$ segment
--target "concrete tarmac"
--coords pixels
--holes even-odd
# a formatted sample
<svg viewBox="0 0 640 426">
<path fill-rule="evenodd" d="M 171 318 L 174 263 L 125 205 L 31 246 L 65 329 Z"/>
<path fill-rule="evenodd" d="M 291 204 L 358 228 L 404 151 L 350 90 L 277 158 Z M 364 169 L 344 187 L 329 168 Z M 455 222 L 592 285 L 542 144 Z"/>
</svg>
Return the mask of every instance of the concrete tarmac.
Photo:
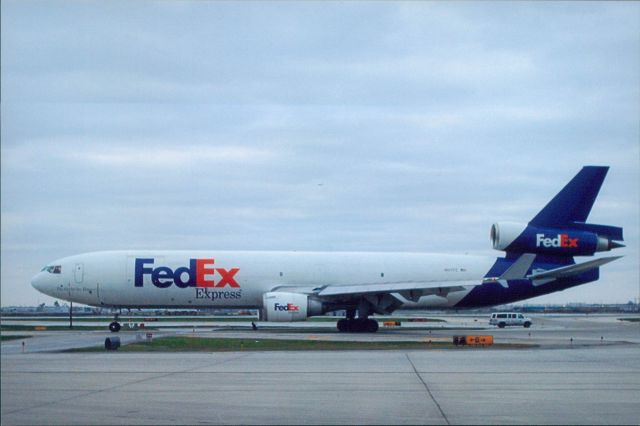
<svg viewBox="0 0 640 426">
<path fill-rule="evenodd" d="M 267 352 L 145 354 L 139 353 L 28 354 L 2 356 L 1 416 L 3 425 L 76 424 L 563 424 L 636 424 L 640 418 L 640 351 L 636 345 L 613 345 L 551 350 L 502 350 L 478 349 L 406 351 Z"/>
<path fill-rule="evenodd" d="M 197 336 L 350 340 L 417 340 L 449 338 L 455 334 L 492 334 L 497 343 L 529 343 L 537 346 L 525 349 L 463 348 L 446 350 L 287 352 L 171 353 L 54 353 L 64 348 L 101 345 L 111 333 L 102 331 L 52 331 L 32 333 L 36 336 L 25 340 L 26 353 L 21 353 L 21 340 L 2 342 L 0 420 L 3 425 L 42 424 L 477 424 L 637 424 L 640 417 L 640 324 L 618 320 L 619 315 L 544 316 L 537 319 L 531 329 L 517 328 L 497 329 L 464 317 L 447 317 L 447 328 L 411 328 L 382 329 L 374 335 L 336 333 L 330 324 L 313 328 L 285 327 L 254 331 L 225 326 L 211 328 L 153 331 L 154 335 L 187 334 Z M 118 333 L 124 343 L 137 339 L 137 332 Z"/>
</svg>

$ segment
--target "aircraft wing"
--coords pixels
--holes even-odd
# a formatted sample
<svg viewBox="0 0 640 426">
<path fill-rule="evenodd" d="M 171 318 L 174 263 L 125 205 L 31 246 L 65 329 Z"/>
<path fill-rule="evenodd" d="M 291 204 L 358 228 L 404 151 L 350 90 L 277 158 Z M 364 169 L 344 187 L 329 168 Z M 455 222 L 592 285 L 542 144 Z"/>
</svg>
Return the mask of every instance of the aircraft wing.
<svg viewBox="0 0 640 426">
<path fill-rule="evenodd" d="M 416 282 L 400 282 L 360 284 L 339 286 L 341 285 L 328 285 L 315 292 L 320 297 L 361 295 L 381 293 L 393 293 L 418 292 L 422 295 L 434 294 L 445 295 L 451 292 L 464 290 L 466 286 L 475 286 L 481 283 L 477 280 L 470 281 L 438 281 Z"/>
<path fill-rule="evenodd" d="M 465 290 L 467 287 L 480 285 L 483 281 L 483 277 L 476 280 L 452 281 L 432 281 L 414 282 L 416 281 L 349 285 L 343 286 L 331 285 L 318 289 L 315 293 L 319 296 L 336 296 L 359 295 L 387 293 L 399 293 L 408 299 L 415 300 L 421 296 L 434 294 L 443 297 L 452 292 Z M 499 277 L 494 280 L 521 279 L 525 277 L 527 271 L 537 255 L 526 253 L 520 256 L 518 260 Z"/>
<path fill-rule="evenodd" d="M 467 290 L 467 288 L 480 285 L 484 282 L 495 281 L 508 288 L 507 280 L 514 280 L 525 279 L 534 280 L 555 279 L 575 275 L 603 265 L 619 258 L 621 256 L 596 259 L 583 263 L 566 266 L 546 271 L 535 271 L 531 274 L 526 274 L 537 255 L 524 252 L 519 259 L 498 277 L 487 277 L 474 280 L 442 281 L 409 281 L 401 282 L 369 283 L 342 285 L 333 284 L 313 288 L 307 287 L 277 287 L 271 291 L 284 290 L 309 294 L 313 294 L 321 298 L 338 299 L 397 293 L 410 300 L 417 301 L 421 296 L 434 295 L 445 297 L 452 292 Z"/>
<path fill-rule="evenodd" d="M 319 287 L 309 287 L 279 286 L 272 289 L 272 291 L 284 291 L 297 293 L 312 294 L 322 298 L 333 299 L 350 298 L 360 296 L 379 294 L 399 293 L 409 300 L 416 300 L 422 296 L 434 294 L 444 297 L 451 292 L 466 290 L 466 286 L 476 286 L 481 284 L 482 280 L 457 281 L 441 281 L 407 282 L 369 283 L 346 285 L 327 285 Z"/>
</svg>

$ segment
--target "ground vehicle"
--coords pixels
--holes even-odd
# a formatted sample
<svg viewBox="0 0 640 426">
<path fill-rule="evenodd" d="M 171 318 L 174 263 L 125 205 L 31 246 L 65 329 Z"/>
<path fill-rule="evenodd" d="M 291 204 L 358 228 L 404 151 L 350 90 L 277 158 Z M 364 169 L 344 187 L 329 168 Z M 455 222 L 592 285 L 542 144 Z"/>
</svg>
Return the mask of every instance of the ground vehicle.
<svg viewBox="0 0 640 426">
<path fill-rule="evenodd" d="M 528 329 L 531 326 L 532 322 L 531 318 L 525 317 L 522 313 L 506 312 L 502 312 L 500 313 L 492 313 L 489 322 L 490 325 L 495 325 L 500 328 L 504 328 L 506 326 L 523 326 Z"/>
</svg>

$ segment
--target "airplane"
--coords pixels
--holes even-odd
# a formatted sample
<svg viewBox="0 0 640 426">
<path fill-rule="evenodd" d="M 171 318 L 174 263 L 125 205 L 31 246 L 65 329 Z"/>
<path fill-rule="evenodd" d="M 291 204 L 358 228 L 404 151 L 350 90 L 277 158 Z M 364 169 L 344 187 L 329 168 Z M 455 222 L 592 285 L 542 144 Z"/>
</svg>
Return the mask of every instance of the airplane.
<svg viewBox="0 0 640 426">
<path fill-rule="evenodd" d="M 574 262 L 574 256 L 591 256 L 596 253 L 623 247 L 623 228 L 585 223 L 609 168 L 604 166 L 585 166 L 528 224 L 501 222 L 492 225 L 490 235 L 493 248 L 506 253 L 505 257 L 394 252 L 183 251 L 135 250 L 93 252 L 62 258 L 46 265 L 30 282 L 40 292 L 59 299 L 98 307 L 123 308 L 228 308 L 259 309 L 261 320 L 279 322 L 301 321 L 333 311 L 345 311 L 346 315 L 336 322 L 339 332 L 376 332 L 379 324 L 369 316 L 389 314 L 400 308 L 433 309 L 456 309 L 484 307 L 515 302 L 599 280 L 599 267 L 623 256 L 600 257 L 581 263 Z M 108 328 L 114 333 L 121 327 L 116 313 Z"/>
</svg>

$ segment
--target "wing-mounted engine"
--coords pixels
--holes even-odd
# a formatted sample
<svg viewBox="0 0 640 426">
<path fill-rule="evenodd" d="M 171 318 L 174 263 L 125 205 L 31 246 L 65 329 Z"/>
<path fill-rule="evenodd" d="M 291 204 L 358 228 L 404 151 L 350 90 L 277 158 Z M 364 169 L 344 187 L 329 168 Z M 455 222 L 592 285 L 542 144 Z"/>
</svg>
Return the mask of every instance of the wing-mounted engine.
<svg viewBox="0 0 640 426">
<path fill-rule="evenodd" d="M 263 295 L 263 301 L 262 318 L 267 321 L 280 322 L 302 321 L 306 320 L 308 316 L 321 315 L 326 311 L 321 301 L 302 293 L 282 292 L 268 292 Z"/>
<path fill-rule="evenodd" d="M 557 228 L 507 222 L 500 222 L 491 226 L 491 240 L 494 249 L 514 253 L 531 253 L 547 255 L 568 257 L 575 256 L 590 256 L 597 252 L 608 251 L 612 249 L 625 246 L 615 240 L 622 240 L 622 228 L 602 225 L 593 225 L 582 223 L 573 223 L 568 227 Z"/>
</svg>

